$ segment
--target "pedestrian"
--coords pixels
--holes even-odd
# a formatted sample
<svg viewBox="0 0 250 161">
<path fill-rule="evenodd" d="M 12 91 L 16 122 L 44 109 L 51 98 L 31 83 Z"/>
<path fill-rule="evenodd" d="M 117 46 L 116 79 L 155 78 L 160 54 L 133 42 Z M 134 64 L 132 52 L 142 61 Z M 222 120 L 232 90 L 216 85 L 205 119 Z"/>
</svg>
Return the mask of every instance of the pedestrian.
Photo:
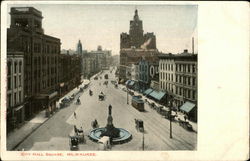
<svg viewBox="0 0 250 161">
<path fill-rule="evenodd" d="M 184 119 L 186 122 L 187 117 L 188 116 L 184 115 Z"/>
<path fill-rule="evenodd" d="M 76 119 L 76 113 L 74 111 L 74 116 Z"/>
</svg>

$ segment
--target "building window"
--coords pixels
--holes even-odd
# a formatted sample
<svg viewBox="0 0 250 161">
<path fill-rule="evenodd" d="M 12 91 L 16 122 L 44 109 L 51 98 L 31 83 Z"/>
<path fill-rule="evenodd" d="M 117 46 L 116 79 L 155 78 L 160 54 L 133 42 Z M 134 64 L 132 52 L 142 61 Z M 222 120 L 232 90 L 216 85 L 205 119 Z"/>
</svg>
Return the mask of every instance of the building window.
<svg viewBox="0 0 250 161">
<path fill-rule="evenodd" d="M 17 88 L 17 80 L 15 75 L 14 78 L 14 88 Z"/>
<path fill-rule="evenodd" d="M 6 106 L 11 107 L 11 94 L 8 94 L 7 99 L 8 103 L 7 101 L 8 105 Z"/>
<path fill-rule="evenodd" d="M 8 62 L 8 75 L 11 75 L 11 62 Z"/>
<path fill-rule="evenodd" d="M 196 83 L 196 79 L 194 77 L 193 79 L 192 83 L 193 81 L 193 85 L 194 87 Z"/>
<path fill-rule="evenodd" d="M 19 62 L 19 73 L 23 72 L 22 71 L 22 62 Z"/>
<path fill-rule="evenodd" d="M 15 92 L 14 95 L 14 106 L 17 102 L 17 96 Z"/>
<path fill-rule="evenodd" d="M 18 72 L 17 71 L 17 62 L 15 62 L 14 69 L 14 73 Z"/>
<path fill-rule="evenodd" d="M 19 86 L 20 88 L 22 83 L 21 79 L 21 75 L 19 75 Z"/>
<path fill-rule="evenodd" d="M 21 90 L 20 92 L 19 90 L 19 102 L 22 102 Z"/>
<path fill-rule="evenodd" d="M 12 89 L 11 88 L 11 77 L 8 77 L 8 90 Z"/>
<path fill-rule="evenodd" d="M 196 97 L 195 96 L 196 92 L 194 90 L 193 93 L 193 99 L 194 101 Z"/>
<path fill-rule="evenodd" d="M 191 65 L 193 66 L 193 73 L 197 72 L 195 70 L 195 65 Z"/>
</svg>

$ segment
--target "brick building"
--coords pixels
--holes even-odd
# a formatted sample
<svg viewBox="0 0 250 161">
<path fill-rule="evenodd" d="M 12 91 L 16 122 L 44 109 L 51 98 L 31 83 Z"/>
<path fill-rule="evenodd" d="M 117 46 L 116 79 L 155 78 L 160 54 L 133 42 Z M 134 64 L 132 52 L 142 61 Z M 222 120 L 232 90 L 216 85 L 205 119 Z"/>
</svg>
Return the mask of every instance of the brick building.
<svg viewBox="0 0 250 161">
<path fill-rule="evenodd" d="M 25 119 L 29 119 L 36 113 L 43 109 L 47 109 L 51 113 L 55 110 L 56 102 L 58 98 L 59 80 L 59 63 L 58 59 L 60 52 L 60 39 L 47 35 L 45 35 L 42 26 L 42 13 L 36 9 L 32 7 L 12 7 L 10 12 L 11 18 L 11 23 L 10 28 L 7 29 L 7 52 L 23 52 L 24 58 L 24 101 L 28 103 L 25 104 Z"/>
<path fill-rule="evenodd" d="M 23 53 L 21 52 L 8 52 L 7 55 L 7 132 L 9 132 L 23 123 L 25 119 L 24 96 L 24 83 L 23 79 L 24 73 L 24 64 Z"/>
<path fill-rule="evenodd" d="M 160 89 L 166 91 L 168 95 L 168 98 L 173 98 L 173 106 L 179 109 L 187 102 L 193 106 L 197 106 L 197 54 L 192 54 L 187 52 L 189 51 L 185 50 L 184 51 L 184 52 L 180 54 L 164 54 L 159 56 L 160 61 L 159 62 L 159 79 Z M 196 114 L 194 112 L 193 117 L 196 117 Z"/>
<path fill-rule="evenodd" d="M 80 55 L 76 54 L 71 55 L 67 54 L 60 54 L 59 59 L 60 71 L 59 69 L 60 77 L 60 87 L 59 94 L 60 92 L 60 97 L 64 95 L 76 87 L 78 87 L 81 83 L 81 59 Z"/>
</svg>

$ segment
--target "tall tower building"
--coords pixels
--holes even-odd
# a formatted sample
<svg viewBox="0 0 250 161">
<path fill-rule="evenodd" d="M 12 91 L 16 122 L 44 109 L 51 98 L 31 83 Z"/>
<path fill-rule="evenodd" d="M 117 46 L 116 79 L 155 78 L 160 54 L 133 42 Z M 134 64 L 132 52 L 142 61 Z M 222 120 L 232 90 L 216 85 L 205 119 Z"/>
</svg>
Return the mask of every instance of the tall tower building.
<svg viewBox="0 0 250 161">
<path fill-rule="evenodd" d="M 143 28 L 143 24 L 142 20 L 139 19 L 138 10 L 135 10 L 133 20 L 130 21 L 130 25 L 129 34 L 127 33 L 121 33 L 120 36 L 120 49 L 128 48 L 145 49 L 156 49 L 156 37 L 153 32 L 148 33 L 144 34 Z"/>
<path fill-rule="evenodd" d="M 79 39 L 77 46 L 77 54 L 82 54 L 82 44 L 80 40 Z"/>
<path fill-rule="evenodd" d="M 139 19 L 138 12 L 139 11 L 135 10 L 135 14 L 133 20 L 130 21 L 130 28 L 129 32 L 131 44 L 131 46 L 136 46 L 134 47 L 139 48 L 143 42 L 143 28 L 142 21 Z"/>
</svg>

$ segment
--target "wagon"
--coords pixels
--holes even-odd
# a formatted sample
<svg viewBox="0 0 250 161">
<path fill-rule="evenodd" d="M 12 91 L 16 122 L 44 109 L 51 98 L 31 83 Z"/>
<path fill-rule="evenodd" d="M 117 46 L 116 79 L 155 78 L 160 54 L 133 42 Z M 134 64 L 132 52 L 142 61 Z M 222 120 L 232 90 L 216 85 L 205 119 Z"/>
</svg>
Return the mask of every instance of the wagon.
<svg viewBox="0 0 250 161">
<path fill-rule="evenodd" d="M 78 150 L 79 148 L 79 141 L 78 137 L 74 136 L 69 136 L 69 140 L 70 150 Z"/>
<path fill-rule="evenodd" d="M 183 127 L 185 129 L 191 131 L 193 130 L 192 126 L 188 121 L 184 121 L 180 119 L 178 119 L 179 123 L 179 125 Z"/>
<path fill-rule="evenodd" d="M 144 132 L 144 128 L 143 121 L 139 119 L 135 119 L 136 128 L 137 132 L 139 129 L 140 132 Z"/>
<path fill-rule="evenodd" d="M 99 100 L 102 101 L 104 100 L 105 96 L 105 95 L 100 94 L 99 96 Z"/>
</svg>

